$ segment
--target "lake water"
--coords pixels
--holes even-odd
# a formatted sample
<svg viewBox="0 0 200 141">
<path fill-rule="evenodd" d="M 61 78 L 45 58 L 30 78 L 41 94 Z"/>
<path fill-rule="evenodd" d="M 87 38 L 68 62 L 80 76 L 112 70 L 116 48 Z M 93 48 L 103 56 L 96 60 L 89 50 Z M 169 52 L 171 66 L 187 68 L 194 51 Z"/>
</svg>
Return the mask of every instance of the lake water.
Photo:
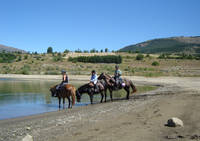
<svg viewBox="0 0 200 141">
<path fill-rule="evenodd" d="M 59 81 L 55 81 L 33 80 L 10 79 L 1 78 L 0 79 L 0 120 L 5 119 L 18 117 L 32 115 L 46 112 L 55 111 L 59 110 L 58 105 L 58 99 L 55 97 L 51 97 L 51 94 L 49 90 L 50 87 L 59 83 Z M 73 106 L 84 106 L 90 104 L 89 96 L 87 94 L 83 94 L 81 99 L 81 103 L 77 103 Z M 158 87 L 152 86 L 137 86 L 137 89 L 139 93 L 156 89 Z M 113 92 L 113 98 L 121 98 L 126 96 L 126 92 L 123 90 L 119 90 L 121 91 L 117 91 Z M 70 83 L 74 85 L 76 88 L 88 82 L 80 81 L 71 81 Z M 93 99 L 94 103 L 99 103 L 100 99 L 100 95 L 95 95 Z M 67 111 L 68 101 L 66 98 L 66 104 L 65 106 Z M 109 92 L 107 92 L 107 98 L 109 101 Z M 61 103 L 61 108 L 62 106 L 62 101 Z"/>
<path fill-rule="evenodd" d="M 54 97 L 51 97 L 51 92 L 50 94 L 49 88 L 54 85 L 59 83 L 59 81 L 48 81 L 30 80 L 8 79 L 0 78 L 0 119 L 5 119 L 18 117 L 30 115 L 59 110 L 58 105 L 58 99 Z M 75 106 L 81 106 L 89 104 L 89 99 L 88 95 L 83 95 L 81 101 L 83 102 L 75 104 Z M 71 82 L 76 88 L 85 83 L 87 82 Z M 94 102 L 99 102 L 100 100 L 99 95 L 94 96 Z M 66 98 L 66 109 L 68 105 L 68 100 Z"/>
</svg>

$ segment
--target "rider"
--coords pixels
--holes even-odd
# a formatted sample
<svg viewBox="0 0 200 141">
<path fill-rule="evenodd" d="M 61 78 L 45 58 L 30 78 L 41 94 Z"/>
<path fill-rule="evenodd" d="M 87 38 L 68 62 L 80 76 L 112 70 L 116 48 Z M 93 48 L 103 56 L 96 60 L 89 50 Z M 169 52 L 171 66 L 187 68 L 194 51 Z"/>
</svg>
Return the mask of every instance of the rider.
<svg viewBox="0 0 200 141">
<path fill-rule="evenodd" d="M 65 70 L 63 70 L 61 71 L 62 77 L 62 81 L 56 88 L 56 90 L 59 90 L 63 85 L 68 84 L 68 76 Z"/>
<path fill-rule="evenodd" d="M 122 80 L 121 76 L 122 74 L 121 70 L 120 70 L 118 65 L 115 66 L 115 70 L 114 77 L 116 86 L 119 87 L 119 84 L 122 83 Z"/>
<path fill-rule="evenodd" d="M 91 75 L 90 84 L 92 84 L 95 90 L 96 93 L 98 90 L 98 86 L 96 85 L 98 80 L 98 78 L 95 70 L 92 70 Z"/>
</svg>

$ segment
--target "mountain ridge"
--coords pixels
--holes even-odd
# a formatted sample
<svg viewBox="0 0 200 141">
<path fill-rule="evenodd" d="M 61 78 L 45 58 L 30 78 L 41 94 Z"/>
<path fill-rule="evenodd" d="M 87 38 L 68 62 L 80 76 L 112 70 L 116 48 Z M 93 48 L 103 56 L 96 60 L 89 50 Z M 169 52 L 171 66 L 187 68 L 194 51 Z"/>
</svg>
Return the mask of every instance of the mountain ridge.
<svg viewBox="0 0 200 141">
<path fill-rule="evenodd" d="M 17 52 L 26 53 L 26 51 L 16 48 L 8 46 L 1 44 L 0 45 L 0 52 L 4 52 L 2 51 L 9 52 Z"/>
<path fill-rule="evenodd" d="M 200 53 L 200 36 L 188 36 L 190 37 L 178 36 L 180 37 L 175 37 L 161 38 L 149 40 L 139 43 L 132 45 L 126 46 L 120 49 L 119 51 L 123 52 L 127 52 L 131 51 L 134 52 L 138 51 L 142 53 L 178 53 L 182 52 L 187 53 Z"/>
</svg>

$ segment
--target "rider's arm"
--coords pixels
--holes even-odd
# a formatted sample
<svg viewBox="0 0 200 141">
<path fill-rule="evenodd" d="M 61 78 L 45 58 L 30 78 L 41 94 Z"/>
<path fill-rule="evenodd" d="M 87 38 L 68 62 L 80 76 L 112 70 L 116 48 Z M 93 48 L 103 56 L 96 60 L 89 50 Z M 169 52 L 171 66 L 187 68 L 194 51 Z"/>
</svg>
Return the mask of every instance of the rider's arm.
<svg viewBox="0 0 200 141">
<path fill-rule="evenodd" d="M 120 75 L 121 77 L 122 73 L 119 69 L 118 74 L 119 77 Z"/>
<path fill-rule="evenodd" d="M 66 75 L 63 76 L 63 81 L 66 81 Z"/>
</svg>

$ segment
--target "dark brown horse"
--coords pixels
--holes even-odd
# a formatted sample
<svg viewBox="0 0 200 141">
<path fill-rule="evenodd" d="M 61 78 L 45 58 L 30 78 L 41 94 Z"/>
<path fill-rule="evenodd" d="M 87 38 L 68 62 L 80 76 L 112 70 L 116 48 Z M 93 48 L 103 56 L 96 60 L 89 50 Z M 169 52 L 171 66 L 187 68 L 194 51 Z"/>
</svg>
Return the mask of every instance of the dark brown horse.
<svg viewBox="0 0 200 141">
<path fill-rule="evenodd" d="M 65 107 L 65 98 L 69 99 L 68 100 L 68 108 L 72 108 L 72 105 L 76 104 L 75 103 L 75 95 L 76 89 L 73 85 L 69 84 L 65 84 L 67 85 L 63 85 L 59 90 L 56 90 L 57 85 L 54 86 L 50 88 L 50 90 L 53 98 L 54 97 L 58 97 L 59 101 L 59 109 L 61 106 L 60 107 L 61 102 L 61 97 L 63 100 L 63 110 Z M 70 98 L 71 96 L 71 100 Z"/>
<path fill-rule="evenodd" d="M 94 89 L 94 88 L 90 86 L 90 83 L 88 83 L 84 85 L 83 85 L 76 90 L 76 94 L 77 102 L 80 102 L 81 100 L 81 98 L 82 94 L 87 93 L 89 95 L 91 104 L 93 104 L 93 95 L 95 94 L 99 94 L 100 92 L 101 96 L 101 100 L 100 102 L 102 103 L 104 96 L 104 94 L 107 90 L 106 86 L 105 88 L 106 83 L 105 82 L 101 80 L 101 81 L 98 82 L 97 85 L 99 88 L 99 89 L 96 93 Z"/>
<path fill-rule="evenodd" d="M 115 79 L 107 74 L 102 73 L 98 78 L 98 80 L 102 80 L 103 79 L 105 81 L 107 89 L 108 88 L 109 89 L 111 101 L 113 100 L 112 95 L 112 91 L 118 90 L 124 88 L 125 91 L 127 92 L 126 99 L 129 99 L 130 91 L 130 87 L 132 88 L 132 92 L 130 93 L 133 93 L 137 91 L 136 88 L 131 80 L 127 79 L 123 79 L 123 80 L 125 84 L 125 85 L 124 87 L 116 88 L 115 81 Z"/>
</svg>

